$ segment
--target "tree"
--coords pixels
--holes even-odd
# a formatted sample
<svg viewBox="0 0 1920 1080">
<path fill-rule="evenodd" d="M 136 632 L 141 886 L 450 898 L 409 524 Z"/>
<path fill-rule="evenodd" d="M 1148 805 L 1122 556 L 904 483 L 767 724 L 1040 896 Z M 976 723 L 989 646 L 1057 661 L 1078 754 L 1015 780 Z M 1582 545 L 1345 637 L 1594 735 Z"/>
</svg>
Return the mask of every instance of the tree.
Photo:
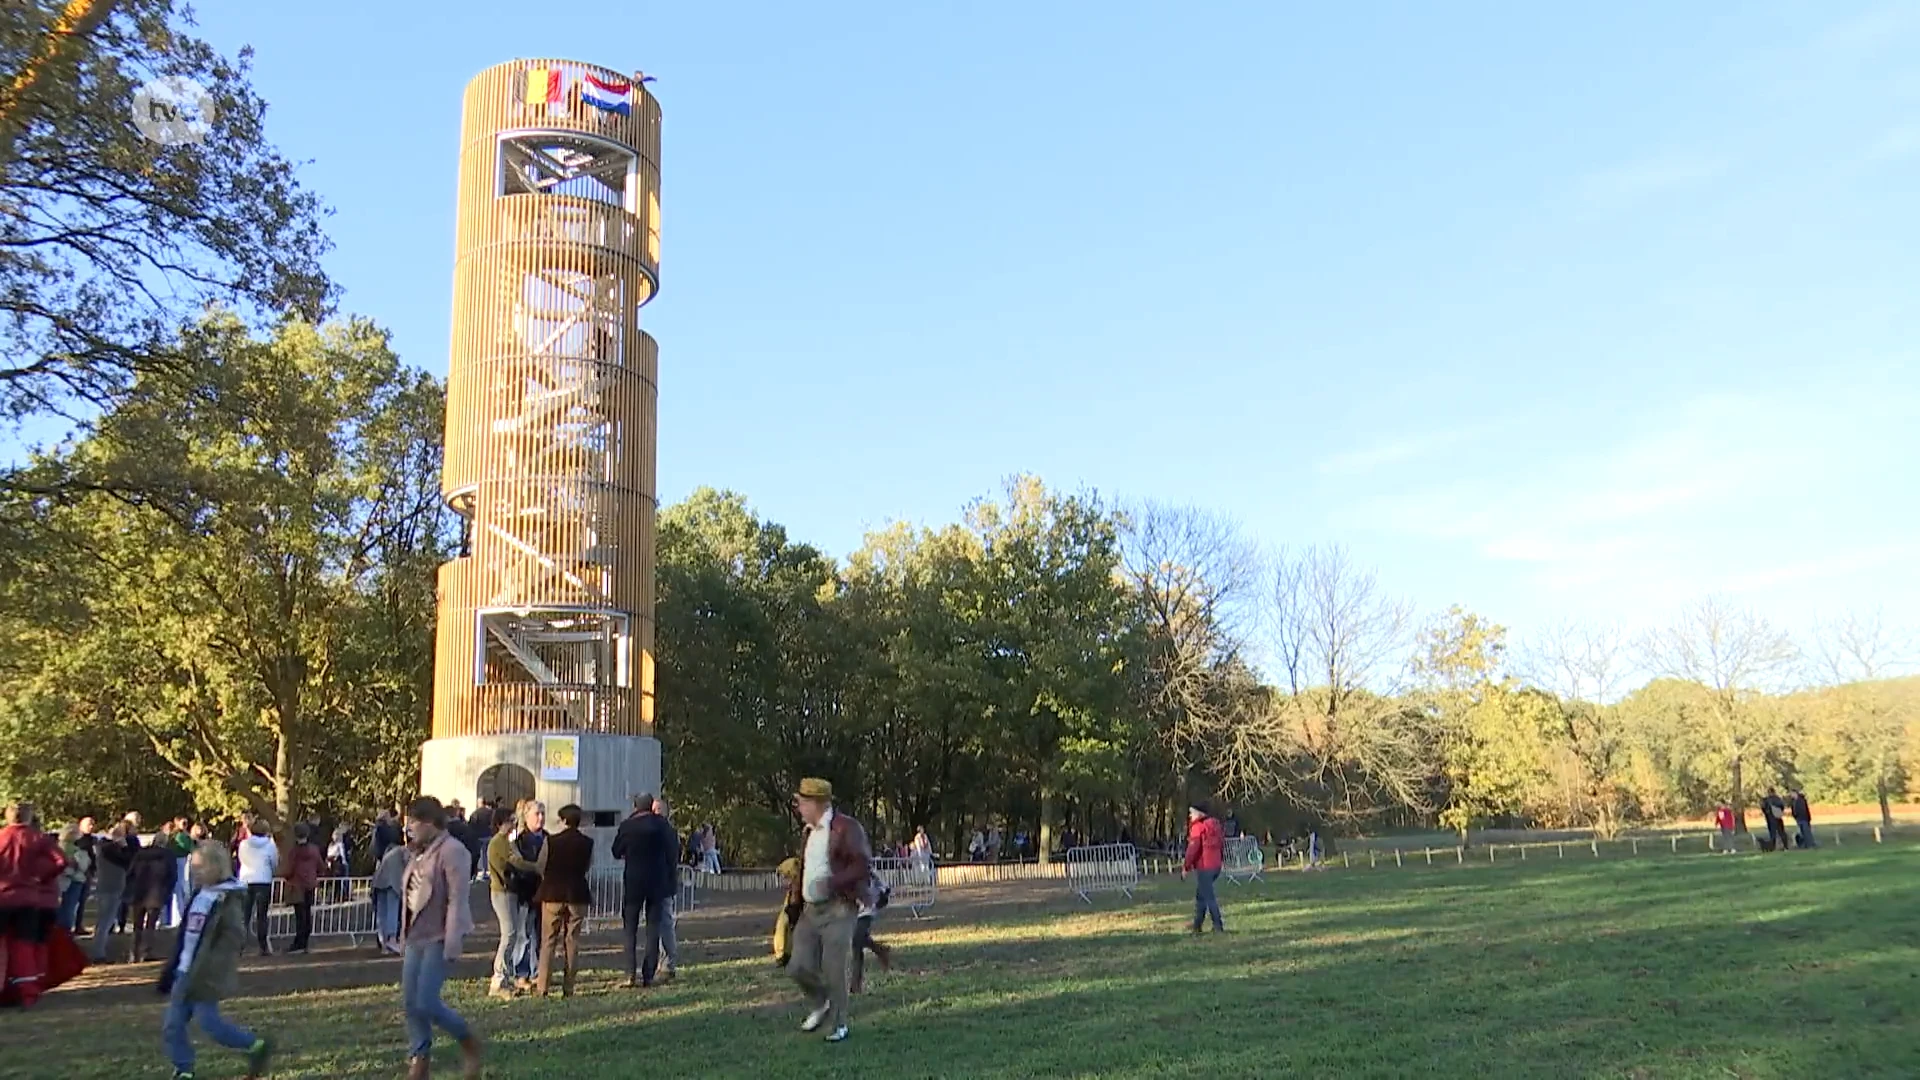
<svg viewBox="0 0 1920 1080">
<path fill-rule="evenodd" d="M 1018 476 L 1006 483 L 1005 502 L 976 501 L 966 516 L 983 552 L 989 669 L 1001 677 L 1006 688 L 995 745 L 1005 748 L 1007 765 L 1035 792 L 1038 844 L 1042 860 L 1049 860 L 1058 800 L 1109 796 L 1125 772 L 1126 754 L 1134 735 L 1127 722 L 1124 671 L 1131 604 L 1119 585 L 1122 562 L 1118 529 L 1095 495 L 1067 496 L 1051 493 L 1035 476 Z"/>
<path fill-rule="evenodd" d="M 290 310 L 315 321 L 327 313 L 333 291 L 318 263 L 326 248 L 318 200 L 298 185 L 293 168 L 265 139 L 265 105 L 248 85 L 247 52 L 231 63 L 188 32 L 189 17 L 173 0 L 28 1 L 0 6 L 0 283 L 0 416 L 56 412 L 84 418 L 111 404 L 141 376 L 191 379 L 191 358 L 181 355 L 176 327 L 211 303 L 275 317 Z M 143 137 L 132 123 L 131 101 L 144 80 L 172 76 L 190 79 L 207 90 L 216 115 L 206 139 L 198 145 L 164 146 Z"/>
<path fill-rule="evenodd" d="M 7 654 L 20 656 L 31 676 L 17 685 L 6 710 L 40 718 L 39 742 L 87 757 L 96 742 L 140 755 L 190 792 L 198 810 L 270 812 L 283 822 L 300 806 L 370 807 L 410 792 L 428 717 L 432 623 L 431 573 L 447 553 L 449 537 L 436 479 L 444 405 L 436 380 L 398 365 L 382 332 L 362 321 L 317 328 L 295 320 L 262 341 L 230 317 L 215 317 L 183 334 L 176 353 L 196 359 L 194 380 L 142 376 L 71 452 L 37 460 L 30 476 L 61 495 L 31 502 L 41 536 L 31 587 L 7 595 Z"/>
<path fill-rule="evenodd" d="M 1639 642 L 1645 668 L 1658 674 L 1693 683 L 1704 690 L 1709 705 L 1702 718 L 1708 724 L 1705 734 L 1730 778 L 1729 797 L 1745 831 L 1744 768 L 1750 761 L 1780 745 L 1787 738 L 1779 725 L 1763 722 L 1758 714 L 1765 696 L 1785 689 L 1799 664 L 1799 652 L 1788 635 L 1772 626 L 1765 618 L 1722 597 L 1709 596 L 1684 609 L 1670 625 L 1647 633 Z"/>
<path fill-rule="evenodd" d="M 1265 698 L 1257 693 L 1245 655 L 1260 579 L 1259 555 L 1230 520 L 1196 508 L 1147 503 L 1122 516 L 1126 574 L 1146 616 L 1147 668 L 1155 698 L 1150 704 L 1168 717 L 1163 736 L 1174 765 L 1183 775 L 1188 765 L 1206 762 L 1216 747 L 1232 744 L 1235 729 L 1249 722 L 1249 712 L 1265 707 Z"/>
<path fill-rule="evenodd" d="M 1569 799 L 1568 820 L 1578 819 L 1583 809 L 1596 832 L 1603 837 L 1617 836 L 1628 801 L 1623 777 L 1628 767 L 1629 745 L 1617 702 L 1624 673 L 1623 636 L 1615 626 L 1564 622 L 1552 627 L 1526 649 L 1522 663 L 1528 682 L 1558 698 L 1557 740 L 1571 769 L 1566 788 L 1579 791 L 1584 808 Z"/>
<path fill-rule="evenodd" d="M 1281 792 L 1297 805 L 1351 824 L 1396 807 L 1423 814 L 1432 808 L 1432 783 L 1437 771 L 1434 735 L 1418 707 L 1396 699 L 1411 631 L 1411 611 L 1405 603 L 1382 592 L 1373 573 L 1356 568 L 1342 547 L 1281 551 L 1275 562 L 1270 618 L 1282 685 L 1272 707 L 1252 723 L 1243 725 L 1219 763 L 1227 781 L 1243 789 Z"/>
<path fill-rule="evenodd" d="M 1892 828 L 1891 794 L 1905 791 L 1907 772 L 1902 752 L 1906 742 L 1906 725 L 1885 680 L 1913 666 L 1917 654 L 1912 636 L 1888 626 L 1880 609 L 1867 614 L 1853 613 L 1820 624 L 1817 634 L 1819 662 L 1833 685 L 1829 692 L 1836 716 L 1828 732 L 1838 746 L 1842 767 L 1872 784 L 1885 828 Z"/>
</svg>

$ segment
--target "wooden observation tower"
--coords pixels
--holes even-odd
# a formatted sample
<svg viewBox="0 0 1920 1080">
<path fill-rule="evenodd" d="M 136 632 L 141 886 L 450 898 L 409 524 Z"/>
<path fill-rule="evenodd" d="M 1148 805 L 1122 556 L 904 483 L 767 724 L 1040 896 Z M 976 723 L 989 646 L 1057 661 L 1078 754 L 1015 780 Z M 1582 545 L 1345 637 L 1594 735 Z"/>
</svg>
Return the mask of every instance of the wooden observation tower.
<svg viewBox="0 0 1920 1080">
<path fill-rule="evenodd" d="M 657 345 L 639 326 L 639 314 L 658 290 L 660 109 L 640 77 L 574 61 L 526 59 L 486 69 L 466 86 L 463 114 L 443 492 L 462 522 L 462 551 L 440 570 L 432 739 L 423 746 L 423 791 L 447 800 L 542 798 L 551 807 L 573 801 L 602 823 L 621 815 L 631 793 L 659 790 L 661 755 L 652 736 Z"/>
</svg>

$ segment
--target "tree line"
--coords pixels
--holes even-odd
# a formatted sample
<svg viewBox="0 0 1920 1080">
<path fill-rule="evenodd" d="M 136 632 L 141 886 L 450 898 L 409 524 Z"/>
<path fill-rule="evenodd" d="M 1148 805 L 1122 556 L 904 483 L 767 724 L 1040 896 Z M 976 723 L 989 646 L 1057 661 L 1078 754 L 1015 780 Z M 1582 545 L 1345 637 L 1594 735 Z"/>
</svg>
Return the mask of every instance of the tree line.
<svg viewBox="0 0 1920 1080">
<path fill-rule="evenodd" d="M 1224 517 L 1191 507 L 1118 503 L 1018 476 L 938 528 L 893 524 L 841 559 L 791 537 L 735 493 L 703 489 L 659 514 L 657 706 L 670 792 L 697 818 L 716 820 L 734 860 L 766 862 L 792 842 L 788 795 L 797 776 L 824 775 L 880 833 L 899 839 L 923 824 L 951 852 L 981 823 L 1038 834 L 1153 839 L 1177 835 L 1187 799 L 1212 795 L 1257 830 L 1546 825 L 1615 830 L 1689 814 L 1777 783 L 1803 784 L 1816 801 L 1902 801 L 1919 751 L 1910 638 L 1868 612 L 1792 635 L 1727 598 L 1704 597 L 1641 634 L 1572 623 L 1521 642 L 1479 612 L 1418 613 L 1337 546 L 1264 551 Z M 54 815 L 136 806 L 153 814 L 366 814 L 412 796 L 430 713 L 434 572 L 458 542 L 437 490 L 444 389 L 394 355 L 383 330 L 334 311 L 320 204 L 266 139 L 245 68 L 198 42 L 175 4 L 153 0 L 90 5 L 90 26 L 63 26 L 67 5 L 35 0 L 0 14 L 0 411 L 61 435 L 0 473 L 0 793 L 32 798 Z M 184 74 L 212 90 L 218 121 L 205 145 L 160 147 L 139 137 L 123 106 L 143 76 Z"/>
</svg>

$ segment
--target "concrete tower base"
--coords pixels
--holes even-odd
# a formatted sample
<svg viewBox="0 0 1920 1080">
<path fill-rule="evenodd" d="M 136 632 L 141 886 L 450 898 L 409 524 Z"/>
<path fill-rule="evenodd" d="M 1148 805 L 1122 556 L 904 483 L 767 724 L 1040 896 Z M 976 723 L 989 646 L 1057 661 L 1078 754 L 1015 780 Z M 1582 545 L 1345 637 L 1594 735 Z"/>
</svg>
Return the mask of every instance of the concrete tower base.
<svg viewBox="0 0 1920 1080">
<path fill-rule="evenodd" d="M 579 733 L 530 733 L 433 738 L 422 745 L 422 793 L 447 803 L 457 800 L 470 812 L 484 799 L 498 798 L 509 809 L 518 799 L 535 798 L 546 804 L 550 828 L 558 826 L 557 810 L 570 802 L 584 809 L 583 830 L 596 837 L 595 864 L 610 863 L 609 847 L 615 827 L 631 812 L 631 796 L 640 793 L 659 793 L 662 773 L 660 744 L 654 737 Z M 543 773 L 543 739 L 561 737 L 578 740 L 574 780 L 547 779 Z"/>
</svg>

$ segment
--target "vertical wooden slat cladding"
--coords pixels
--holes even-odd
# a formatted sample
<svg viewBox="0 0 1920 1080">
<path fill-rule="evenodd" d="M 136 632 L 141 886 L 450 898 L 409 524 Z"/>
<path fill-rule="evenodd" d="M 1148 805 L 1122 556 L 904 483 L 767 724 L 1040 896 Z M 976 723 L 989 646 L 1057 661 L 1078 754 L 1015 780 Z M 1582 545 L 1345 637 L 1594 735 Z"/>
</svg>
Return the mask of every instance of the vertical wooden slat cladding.
<svg viewBox="0 0 1920 1080">
<path fill-rule="evenodd" d="M 581 101 L 581 73 L 627 82 L 613 70 L 566 60 L 534 59 L 494 66 L 472 79 L 464 96 L 443 492 L 471 521 L 470 552 L 440 568 L 433 736 L 439 738 L 555 729 L 648 736 L 653 724 L 653 596 L 658 345 L 639 329 L 639 309 L 658 291 L 660 108 L 643 86 L 636 85 L 626 117 Z M 622 686 L 475 680 L 485 644 L 479 631 L 483 611 L 549 609 L 623 613 L 628 617 L 629 675 Z M 570 136 L 572 146 L 602 147 L 633 162 L 622 191 L 510 190 L 503 180 L 503 140 Z M 563 108 L 527 101 L 527 74 L 536 67 L 566 71 Z"/>
</svg>

